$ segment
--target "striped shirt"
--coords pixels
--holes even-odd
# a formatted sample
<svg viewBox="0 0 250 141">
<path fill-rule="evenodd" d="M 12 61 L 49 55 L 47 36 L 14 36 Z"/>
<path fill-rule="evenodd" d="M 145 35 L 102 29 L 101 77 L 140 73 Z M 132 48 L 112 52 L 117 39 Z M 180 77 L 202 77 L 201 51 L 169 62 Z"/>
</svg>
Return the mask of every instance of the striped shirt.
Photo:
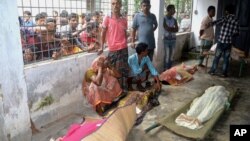
<svg viewBox="0 0 250 141">
<path fill-rule="evenodd" d="M 217 24 L 222 24 L 222 26 L 220 32 L 218 41 L 222 43 L 232 43 L 232 36 L 235 34 L 239 33 L 239 25 L 238 21 L 234 15 L 230 14 L 226 16 L 225 16 L 220 19 L 213 22 L 212 24 L 215 25 L 213 24 L 219 25 Z"/>
</svg>

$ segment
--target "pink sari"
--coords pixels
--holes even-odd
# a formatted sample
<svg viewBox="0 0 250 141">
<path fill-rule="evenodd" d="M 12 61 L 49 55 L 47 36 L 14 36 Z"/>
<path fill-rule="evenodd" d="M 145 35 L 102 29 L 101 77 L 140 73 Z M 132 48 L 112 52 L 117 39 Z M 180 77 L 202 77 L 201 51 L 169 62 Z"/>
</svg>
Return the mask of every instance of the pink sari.
<svg viewBox="0 0 250 141">
<path fill-rule="evenodd" d="M 94 119 L 96 120 L 84 121 L 84 123 L 80 124 L 72 124 L 69 129 L 65 136 L 59 139 L 59 141 L 79 141 L 83 138 L 89 135 L 97 130 L 106 120 L 107 119 Z"/>
<path fill-rule="evenodd" d="M 84 78 L 83 85 L 83 93 L 84 95 L 87 99 L 90 104 L 93 105 L 94 109 L 96 109 L 96 106 L 100 104 L 102 105 L 100 106 L 107 104 L 111 104 L 115 98 L 117 98 L 122 92 L 122 90 L 117 79 L 109 73 L 108 69 L 104 72 L 103 73 L 103 79 L 101 85 L 99 86 L 92 82 L 88 83 Z M 95 71 L 96 67 L 96 63 L 98 59 L 97 57 L 92 64 L 92 67 Z"/>
</svg>

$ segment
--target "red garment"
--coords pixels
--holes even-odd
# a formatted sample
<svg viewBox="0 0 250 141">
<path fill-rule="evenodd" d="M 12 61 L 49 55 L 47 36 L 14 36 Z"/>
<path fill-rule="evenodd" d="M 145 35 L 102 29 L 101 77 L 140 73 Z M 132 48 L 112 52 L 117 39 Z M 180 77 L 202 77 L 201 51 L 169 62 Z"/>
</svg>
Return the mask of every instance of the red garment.
<svg viewBox="0 0 250 141">
<path fill-rule="evenodd" d="M 30 46 L 34 45 L 35 47 L 35 42 L 36 44 L 35 39 L 34 37 L 28 37 L 27 40 L 26 40 L 22 38 L 21 39 L 22 48 L 25 49 Z"/>
<path fill-rule="evenodd" d="M 92 43 L 95 43 L 96 42 L 96 38 L 95 37 L 91 37 L 87 35 L 89 34 L 86 32 L 82 32 L 82 34 L 80 36 L 81 41 L 87 43 L 88 45 Z"/>
<path fill-rule="evenodd" d="M 111 17 L 111 15 L 109 15 L 105 17 L 103 22 L 102 24 L 103 28 L 105 28 L 107 29 L 106 34 L 106 38 L 109 51 L 116 51 L 121 50 L 125 48 L 127 48 L 127 32 L 126 32 L 128 27 L 127 24 L 127 19 L 124 17 L 114 18 L 116 17 Z"/>
</svg>

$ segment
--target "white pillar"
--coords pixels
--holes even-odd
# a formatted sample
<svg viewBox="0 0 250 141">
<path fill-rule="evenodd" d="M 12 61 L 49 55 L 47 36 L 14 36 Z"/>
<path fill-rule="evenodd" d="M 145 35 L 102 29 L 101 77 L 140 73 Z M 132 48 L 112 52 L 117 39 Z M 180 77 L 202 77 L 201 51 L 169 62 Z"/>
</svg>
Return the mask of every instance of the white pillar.
<svg viewBox="0 0 250 141">
<path fill-rule="evenodd" d="M 0 141 L 5 141 L 7 137 L 9 141 L 30 141 L 31 139 L 30 118 L 28 105 L 27 100 L 27 90 L 25 81 L 24 77 L 24 66 L 22 54 L 22 49 L 21 45 L 19 25 L 18 19 L 17 0 L 0 0 L 0 7 L 1 11 L 0 18 L 2 20 L 0 23 L 0 70 L 0 84 L 2 93 L 0 96 L 0 106 L 1 110 L 0 117 L 0 122 L 4 119 L 4 123 L 0 123 L 2 130 L 1 136 Z"/>
<path fill-rule="evenodd" d="M 151 0 L 151 12 L 156 16 L 158 24 L 158 28 L 156 30 L 154 34 L 155 36 L 156 46 L 153 59 L 154 66 L 156 67 L 159 72 L 162 72 L 163 70 L 164 65 L 163 62 L 164 57 L 163 42 L 162 38 L 164 31 L 163 26 L 164 8 L 165 3 L 164 0 Z"/>
</svg>

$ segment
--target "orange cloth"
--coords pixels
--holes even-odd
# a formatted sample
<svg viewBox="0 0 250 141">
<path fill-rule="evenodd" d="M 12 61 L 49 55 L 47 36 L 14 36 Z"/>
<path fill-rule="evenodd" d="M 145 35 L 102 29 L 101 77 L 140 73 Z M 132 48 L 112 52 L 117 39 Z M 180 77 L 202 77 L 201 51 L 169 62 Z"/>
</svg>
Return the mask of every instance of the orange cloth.
<svg viewBox="0 0 250 141">
<path fill-rule="evenodd" d="M 173 67 L 171 69 L 167 70 L 162 73 L 161 74 L 159 77 L 160 80 L 163 81 L 167 81 L 169 84 L 174 85 L 179 85 L 184 83 L 187 82 L 193 78 L 192 75 L 197 69 L 197 67 L 195 66 L 187 66 L 183 64 L 182 65 Z"/>
<path fill-rule="evenodd" d="M 77 53 L 82 52 L 82 51 L 79 47 L 75 46 L 71 49 L 67 48 L 69 49 L 63 49 L 63 56 L 71 55 Z"/>
</svg>

